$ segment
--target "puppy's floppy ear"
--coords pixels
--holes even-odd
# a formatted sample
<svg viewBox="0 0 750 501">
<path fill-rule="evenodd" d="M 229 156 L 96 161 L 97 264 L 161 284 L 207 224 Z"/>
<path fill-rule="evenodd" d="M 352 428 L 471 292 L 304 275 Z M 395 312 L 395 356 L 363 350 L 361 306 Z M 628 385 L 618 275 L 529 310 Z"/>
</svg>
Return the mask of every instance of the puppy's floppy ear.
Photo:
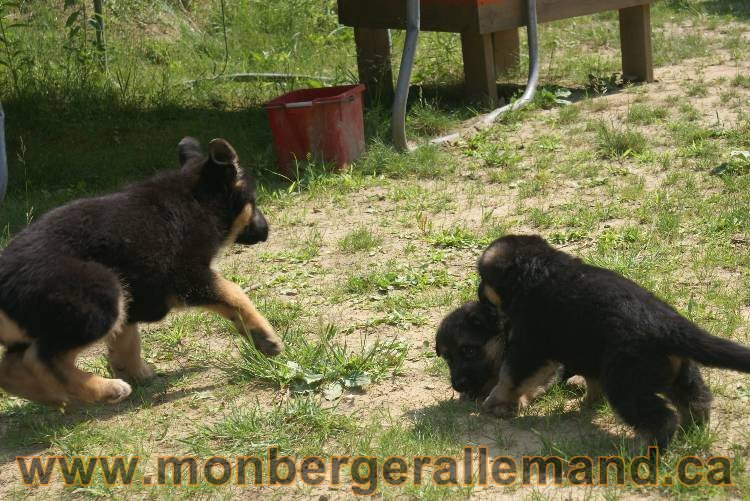
<svg viewBox="0 0 750 501">
<path fill-rule="evenodd" d="M 466 319 L 468 323 L 477 329 L 484 329 L 493 324 L 497 321 L 498 315 L 497 308 L 490 303 L 481 301 L 474 303 L 476 307 L 473 308 L 467 312 Z"/>
<path fill-rule="evenodd" d="M 496 314 L 495 308 L 502 307 L 502 302 L 496 290 L 483 281 L 479 284 L 478 293 L 479 302 L 486 308 Z"/>
<path fill-rule="evenodd" d="M 235 150 L 229 142 L 221 138 L 217 138 L 212 140 L 209 144 L 209 157 L 212 163 L 216 165 L 223 166 L 229 165 L 236 166 L 238 163 L 238 156 Z"/>
<path fill-rule="evenodd" d="M 188 161 L 194 158 L 199 158 L 203 156 L 201 146 L 198 140 L 190 136 L 186 136 L 178 143 L 178 153 L 179 163 L 182 168 Z"/>
<path fill-rule="evenodd" d="M 486 318 L 481 311 L 473 310 L 467 313 L 467 320 L 469 324 L 476 328 L 482 328 L 486 323 Z"/>
</svg>

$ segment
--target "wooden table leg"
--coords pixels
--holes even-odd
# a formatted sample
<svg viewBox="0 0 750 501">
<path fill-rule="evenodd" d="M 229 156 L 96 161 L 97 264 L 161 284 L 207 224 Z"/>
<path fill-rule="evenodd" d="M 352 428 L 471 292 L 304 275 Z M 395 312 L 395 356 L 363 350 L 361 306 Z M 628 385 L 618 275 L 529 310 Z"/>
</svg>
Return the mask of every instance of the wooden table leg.
<svg viewBox="0 0 750 501">
<path fill-rule="evenodd" d="M 470 98 L 482 100 L 488 102 L 491 106 L 497 104 L 498 98 L 496 79 L 495 56 L 492 34 L 483 35 L 478 33 L 464 32 L 461 36 L 466 89 Z"/>
<path fill-rule="evenodd" d="M 652 45 L 651 36 L 650 5 L 646 4 L 619 10 L 619 15 L 623 76 L 627 79 L 634 79 L 647 82 L 653 82 L 654 78 L 653 73 Z"/>
<path fill-rule="evenodd" d="M 517 68 L 520 58 L 520 50 L 519 29 L 510 29 L 493 33 L 494 58 L 496 70 L 498 75 L 506 73 Z"/>
<path fill-rule="evenodd" d="M 388 29 L 372 29 L 355 27 L 354 31 L 357 50 L 358 69 L 361 82 L 367 84 L 367 96 L 368 102 L 378 102 L 387 106 L 391 105 L 394 96 L 393 75 L 391 63 L 391 38 Z"/>
</svg>

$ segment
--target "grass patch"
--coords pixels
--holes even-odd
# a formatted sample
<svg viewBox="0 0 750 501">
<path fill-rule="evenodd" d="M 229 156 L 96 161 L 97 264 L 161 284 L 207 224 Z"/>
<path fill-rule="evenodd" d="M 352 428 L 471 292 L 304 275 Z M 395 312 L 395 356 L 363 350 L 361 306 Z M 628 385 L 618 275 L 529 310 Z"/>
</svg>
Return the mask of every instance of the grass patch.
<svg viewBox="0 0 750 501">
<path fill-rule="evenodd" d="M 451 284 L 451 280 L 444 269 L 430 269 L 425 266 L 415 269 L 411 267 L 390 268 L 390 266 L 385 269 L 366 273 L 354 274 L 348 277 L 345 284 L 345 292 L 358 295 L 377 293 L 384 294 L 396 290 L 411 290 L 418 291 L 434 287 L 443 287 Z"/>
<path fill-rule="evenodd" d="M 706 97 L 708 94 L 708 86 L 706 82 L 701 80 L 701 81 L 694 82 L 687 85 L 686 90 L 687 95 L 691 97 Z"/>
<path fill-rule="evenodd" d="M 668 110 L 663 107 L 654 107 L 642 104 L 634 104 L 628 112 L 627 121 L 632 124 L 639 125 L 650 125 L 667 118 L 668 116 Z"/>
<path fill-rule="evenodd" d="M 405 360 L 406 347 L 403 343 L 394 340 L 369 342 L 364 338 L 353 347 L 338 341 L 339 331 L 335 325 L 321 325 L 315 332 L 308 332 L 297 325 L 288 327 L 283 336 L 286 348 L 282 354 L 274 358 L 265 357 L 249 342 L 242 341 L 239 345 L 239 358 L 226 362 L 217 359 L 218 364 L 231 376 L 240 380 L 269 382 L 279 388 L 290 388 L 293 393 L 322 392 L 326 398 L 334 400 L 340 397 L 345 389 L 359 389 L 398 373 Z"/>
<path fill-rule="evenodd" d="M 275 404 L 270 408 L 256 404 L 234 409 L 216 423 L 200 427 L 187 441 L 192 453 L 204 457 L 211 457 L 219 453 L 228 456 L 255 454 L 263 457 L 267 454 L 268 448 L 274 446 L 285 454 L 301 457 L 322 454 L 321 445 L 328 441 L 356 431 L 356 422 L 354 418 L 342 413 L 337 408 L 324 408 L 318 399 L 308 396 L 291 399 L 285 402 Z"/>
<path fill-rule="evenodd" d="M 646 150 L 647 145 L 647 141 L 645 137 L 642 133 L 628 128 L 620 129 L 603 124 L 599 124 L 596 128 L 596 133 L 597 149 L 601 157 L 605 159 L 619 159 L 640 154 Z"/>
<path fill-rule="evenodd" d="M 382 244 L 382 238 L 373 234 L 371 230 L 365 227 L 359 227 L 349 232 L 338 242 L 338 246 L 341 251 L 347 253 L 353 253 L 372 250 Z"/>
<path fill-rule="evenodd" d="M 746 89 L 750 89 L 750 76 L 742 74 L 738 74 L 732 79 L 731 84 L 736 87 L 741 87 Z"/>
</svg>

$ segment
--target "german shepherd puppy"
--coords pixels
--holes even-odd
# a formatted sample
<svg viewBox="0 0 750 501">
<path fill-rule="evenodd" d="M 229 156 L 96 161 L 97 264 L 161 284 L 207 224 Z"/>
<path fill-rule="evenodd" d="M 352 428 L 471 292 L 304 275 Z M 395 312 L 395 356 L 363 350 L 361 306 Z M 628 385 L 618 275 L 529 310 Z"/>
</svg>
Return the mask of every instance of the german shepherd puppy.
<svg viewBox="0 0 750 501">
<path fill-rule="evenodd" d="M 267 240 L 268 224 L 256 203 L 254 180 L 240 168 L 235 150 L 223 139 L 212 140 L 206 157 L 196 139 L 184 138 L 178 148 L 181 169 L 164 173 L 111 195 L 75 201 L 50 212 L 18 234 L 0 254 L 0 343 L 7 349 L 0 366 L 0 386 L 8 392 L 34 401 L 59 405 L 71 400 L 117 403 L 131 394 L 131 386 L 122 379 L 138 383 L 152 376 L 154 371 L 142 359 L 138 323 L 161 321 L 172 308 L 199 307 L 213 311 L 232 321 L 242 334 L 250 334 L 258 350 L 269 356 L 277 355 L 284 347 L 272 328 L 237 285 L 221 277 L 211 266 L 221 248 L 236 242 L 251 245 Z M 78 370 L 75 360 L 84 348 L 103 339 L 107 341 L 109 362 L 116 379 L 106 379 Z"/>
<path fill-rule="evenodd" d="M 673 308 L 630 280 L 612 271 L 585 264 L 579 260 L 553 248 L 540 236 L 505 236 L 492 243 L 479 259 L 480 295 L 500 308 L 510 319 L 511 331 L 498 382 L 484 403 L 485 408 L 498 415 L 514 415 L 525 388 L 554 364 L 563 363 L 569 371 L 584 376 L 589 388 L 600 387 L 618 415 L 649 441 L 663 449 L 667 447 L 678 426 L 690 423 L 700 424 L 709 420 L 712 394 L 704 382 L 696 363 L 750 373 L 750 349 L 734 342 L 711 335 L 676 312 Z"/>
<path fill-rule="evenodd" d="M 445 317 L 438 328 L 436 336 L 436 353 L 445 360 L 449 367 L 453 389 L 465 398 L 474 400 L 486 397 L 492 388 L 496 385 L 507 337 L 505 330 L 504 315 L 493 308 L 487 308 L 475 300 L 464 304 Z"/>
<path fill-rule="evenodd" d="M 485 399 L 498 382 L 498 378 L 507 343 L 510 326 L 507 317 L 492 304 L 478 301 L 470 301 L 457 308 L 444 318 L 438 329 L 436 337 L 436 353 L 446 360 L 449 367 L 453 389 L 461 395 L 462 399 L 471 400 Z M 561 366 L 555 370 L 540 375 L 535 386 L 530 386 L 519 399 L 520 406 L 524 406 L 543 393 L 558 379 L 569 384 L 580 385 L 580 381 Z M 590 405 L 594 393 L 588 393 L 584 405 Z"/>
</svg>

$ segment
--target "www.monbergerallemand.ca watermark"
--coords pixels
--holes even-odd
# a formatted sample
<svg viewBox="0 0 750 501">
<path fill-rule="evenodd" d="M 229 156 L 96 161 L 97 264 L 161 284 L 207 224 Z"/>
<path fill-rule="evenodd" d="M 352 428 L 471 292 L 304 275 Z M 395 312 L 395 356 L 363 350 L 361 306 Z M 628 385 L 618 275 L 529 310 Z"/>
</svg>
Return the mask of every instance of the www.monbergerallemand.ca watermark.
<svg viewBox="0 0 750 501">
<path fill-rule="evenodd" d="M 525 485 L 592 486 L 601 485 L 668 486 L 678 482 L 686 486 L 705 484 L 716 486 L 732 486 L 731 459 L 724 457 L 712 457 L 705 459 L 689 456 L 678 459 L 672 476 L 660 474 L 658 449 L 650 447 L 646 455 L 626 459 L 618 456 L 575 456 L 567 460 L 554 456 L 525 456 L 519 459 L 508 456 L 489 457 L 488 447 L 464 447 L 461 457 L 441 456 L 386 457 L 358 456 L 306 457 L 302 459 L 281 455 L 277 447 L 270 447 L 266 456 L 238 456 L 231 459 L 220 456 L 208 458 L 164 456 L 156 458 L 156 475 L 139 472 L 141 457 L 85 457 L 37 456 L 16 458 L 21 480 L 26 486 L 46 486 L 55 481 L 57 472 L 66 486 L 88 486 L 95 480 L 98 472 L 102 481 L 111 486 L 123 485 L 194 486 L 201 482 L 218 487 L 224 485 L 280 487 L 300 483 L 310 486 L 347 486 L 356 495 L 373 495 L 382 486 L 421 485 L 427 481 L 439 486 L 502 486 Z"/>
</svg>

